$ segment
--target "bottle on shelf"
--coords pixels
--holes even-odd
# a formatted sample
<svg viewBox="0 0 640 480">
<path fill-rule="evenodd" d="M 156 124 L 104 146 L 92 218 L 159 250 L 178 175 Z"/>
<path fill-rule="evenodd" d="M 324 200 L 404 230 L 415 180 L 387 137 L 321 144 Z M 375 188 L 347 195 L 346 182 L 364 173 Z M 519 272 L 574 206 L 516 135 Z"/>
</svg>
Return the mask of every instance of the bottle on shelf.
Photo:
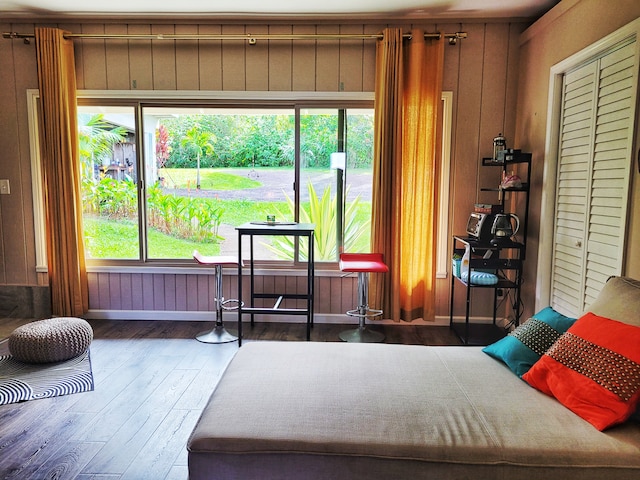
<svg viewBox="0 0 640 480">
<path fill-rule="evenodd" d="M 462 257 L 460 271 L 460 278 L 469 278 L 469 273 L 470 253 L 471 249 L 469 245 L 465 245 L 465 252 Z"/>
<path fill-rule="evenodd" d="M 493 140 L 493 160 L 496 161 L 498 160 L 500 152 L 506 149 L 506 139 L 501 132 Z"/>
</svg>

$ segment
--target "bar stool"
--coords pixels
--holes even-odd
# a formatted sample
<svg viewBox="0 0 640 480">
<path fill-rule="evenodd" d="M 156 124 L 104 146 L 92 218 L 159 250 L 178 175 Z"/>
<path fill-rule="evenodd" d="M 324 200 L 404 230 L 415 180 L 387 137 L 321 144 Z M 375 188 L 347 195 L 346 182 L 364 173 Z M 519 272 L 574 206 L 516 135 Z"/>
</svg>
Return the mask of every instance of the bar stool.
<svg viewBox="0 0 640 480">
<path fill-rule="evenodd" d="M 369 274 L 372 272 L 384 273 L 389 271 L 387 265 L 383 262 L 383 258 L 382 254 L 376 253 L 356 253 L 354 254 L 344 253 L 340 255 L 340 260 L 339 265 L 342 272 L 358 272 L 358 307 L 353 310 L 347 311 L 346 315 L 359 318 L 359 325 L 357 329 L 347 330 L 339 334 L 340 339 L 347 342 L 352 342 L 367 343 L 380 342 L 384 340 L 384 334 L 367 329 L 365 323 L 367 318 L 374 317 L 382 315 L 383 311 L 369 308 L 368 301 L 368 292 Z"/>
<path fill-rule="evenodd" d="M 240 303 L 237 299 L 224 300 L 222 285 L 222 268 L 225 266 L 232 266 L 237 268 L 239 264 L 238 258 L 231 256 L 203 256 L 196 249 L 193 253 L 193 258 L 200 264 L 215 267 L 215 295 L 214 299 L 216 307 L 216 321 L 213 330 L 202 332 L 195 337 L 199 342 L 216 344 L 229 343 L 238 340 L 237 336 L 230 333 L 224 328 L 222 317 L 223 310 L 237 310 Z M 234 304 L 229 307 L 228 304 Z"/>
</svg>

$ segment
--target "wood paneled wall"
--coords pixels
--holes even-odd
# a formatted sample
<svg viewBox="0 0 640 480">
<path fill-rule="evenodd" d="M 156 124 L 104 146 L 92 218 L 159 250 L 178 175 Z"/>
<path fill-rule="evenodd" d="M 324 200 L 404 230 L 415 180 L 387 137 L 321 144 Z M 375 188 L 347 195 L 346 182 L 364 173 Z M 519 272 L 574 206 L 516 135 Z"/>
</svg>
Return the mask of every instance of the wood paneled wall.
<svg viewBox="0 0 640 480">
<path fill-rule="evenodd" d="M 259 40 L 252 46 L 245 40 L 123 40 L 79 39 L 75 43 L 78 88 L 97 90 L 191 90 L 218 91 L 374 91 L 375 40 Z M 160 35 L 187 34 L 192 35 L 307 34 L 356 34 L 380 32 L 384 26 L 346 25 L 222 25 L 114 25 L 90 24 L 86 25 L 67 26 L 70 31 L 92 34 L 149 34 Z"/>
<path fill-rule="evenodd" d="M 524 271 L 525 285 L 531 285 L 524 292 L 525 305 L 531 305 L 535 302 L 536 282 L 547 282 L 550 278 L 550 259 L 541 258 L 540 262 L 549 262 L 547 271 L 538 272 L 538 246 L 547 240 L 539 238 L 540 224 L 546 222 L 548 228 L 553 219 L 541 217 L 542 190 L 545 166 L 544 157 L 547 146 L 547 123 L 550 71 L 551 67 L 640 17 L 640 1 L 618 1 L 613 9 L 609 3 L 594 0 L 581 0 L 571 2 L 565 1 L 548 13 L 521 36 L 521 68 L 524 73 L 519 83 L 519 93 L 517 138 L 524 149 L 533 153 L 531 189 L 530 232 L 527 248 L 527 267 Z M 640 278 L 640 173 L 637 163 L 632 168 L 633 179 L 627 228 L 627 248 L 624 254 L 624 275 Z M 640 145 L 637 141 L 631 161 L 637 162 Z M 640 138 L 640 128 L 635 137 Z"/>
<path fill-rule="evenodd" d="M 253 46 L 244 41 L 94 40 L 75 40 L 78 88 L 96 90 L 302 91 L 337 92 L 374 91 L 375 42 L 359 40 L 322 41 L 318 40 L 260 40 Z M 500 132 L 506 134 L 508 146 L 513 147 L 518 76 L 527 72 L 518 72 L 519 36 L 526 26 L 522 23 L 459 23 L 433 24 L 426 22 L 415 26 L 428 31 L 468 31 L 468 38 L 445 48 L 444 89 L 453 93 L 451 196 L 449 200 L 450 233 L 463 233 L 468 214 L 477 200 L 475 192 L 487 173 L 480 168 L 480 158 L 491 154 L 493 136 Z M 47 285 L 46 275 L 35 272 L 35 256 L 28 124 L 25 91 L 37 87 L 34 45 L 15 40 L 0 40 L 0 141 L 3 147 L 0 157 L 0 178 L 9 178 L 12 194 L 0 196 L 0 285 Z M 74 33 L 156 34 L 191 33 L 207 34 L 310 33 L 379 33 L 387 25 L 377 24 L 192 24 L 144 23 L 138 20 L 134 23 L 77 23 L 56 25 Z M 91 298 L 96 308 L 133 308 L 135 298 L 125 299 L 122 294 L 129 282 L 142 282 L 145 293 L 153 284 L 154 307 L 161 304 L 159 291 L 188 280 L 177 275 L 156 288 L 157 278 L 117 274 L 118 279 L 105 279 L 102 273 L 93 275 Z M 437 281 L 437 316 L 448 315 L 449 278 Z M 316 302 L 318 308 L 328 312 L 344 310 L 344 302 L 331 296 L 326 302 Z M 33 32 L 34 25 L 27 23 L 0 23 L 1 31 Z M 331 289 L 352 291 L 352 285 L 335 287 L 332 282 Z M 174 300 L 172 295 L 166 308 L 181 300 L 176 292 Z M 101 287 L 106 284 L 110 295 L 105 297 Z M 191 309 L 196 300 L 184 300 Z"/>
<path fill-rule="evenodd" d="M 90 295 L 90 309 L 94 317 L 126 318 L 130 315 L 139 318 L 158 318 L 192 320 L 211 319 L 215 308 L 215 277 L 212 270 L 207 273 L 137 273 L 125 272 L 117 273 L 97 272 L 89 273 Z M 314 311 L 326 319 L 343 317 L 346 311 L 357 307 L 357 275 L 345 276 L 334 274 L 327 276 L 316 276 L 314 283 Z M 306 276 L 297 276 L 277 274 L 264 274 L 255 276 L 255 293 L 306 294 L 307 282 Z M 225 299 L 238 299 L 237 276 L 226 269 L 223 276 L 223 294 Z M 284 308 L 305 308 L 305 300 L 286 299 L 280 304 Z M 243 273 L 243 300 L 249 306 L 250 278 Z M 267 308 L 273 306 L 275 299 L 256 299 L 255 306 Z M 277 315 L 272 315 L 275 319 L 292 321 L 297 317 L 282 318 Z M 230 318 L 234 313 L 226 313 L 224 318 Z"/>
</svg>

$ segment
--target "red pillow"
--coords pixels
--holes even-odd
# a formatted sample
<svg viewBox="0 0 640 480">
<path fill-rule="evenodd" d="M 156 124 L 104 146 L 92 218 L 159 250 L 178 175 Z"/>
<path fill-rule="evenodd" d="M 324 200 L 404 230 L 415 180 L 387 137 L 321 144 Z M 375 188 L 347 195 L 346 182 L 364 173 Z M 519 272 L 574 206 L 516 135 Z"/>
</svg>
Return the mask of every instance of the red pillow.
<svg viewBox="0 0 640 480">
<path fill-rule="evenodd" d="M 589 422 L 601 431 L 611 426 L 625 421 L 634 411 L 640 400 L 640 328 L 617 321 L 598 316 L 592 313 L 587 313 L 573 324 L 533 366 L 522 378 L 535 388 L 555 398 L 572 411 Z"/>
</svg>

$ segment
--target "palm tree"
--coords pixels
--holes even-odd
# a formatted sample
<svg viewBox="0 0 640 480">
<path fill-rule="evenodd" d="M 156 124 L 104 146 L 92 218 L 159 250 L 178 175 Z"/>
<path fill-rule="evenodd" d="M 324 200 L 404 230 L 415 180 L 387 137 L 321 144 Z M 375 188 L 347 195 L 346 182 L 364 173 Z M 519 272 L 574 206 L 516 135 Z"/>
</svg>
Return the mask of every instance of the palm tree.
<svg viewBox="0 0 640 480">
<path fill-rule="evenodd" d="M 115 127 L 110 123 L 105 120 L 103 114 L 78 114 L 79 153 L 83 164 L 83 178 L 93 179 L 95 162 L 97 161 L 101 164 L 104 159 L 109 160 L 113 158 L 113 145 L 123 141 L 127 132 L 125 128 L 118 126 Z"/>
<path fill-rule="evenodd" d="M 201 156 L 204 154 L 210 155 L 214 152 L 213 142 L 215 142 L 215 136 L 210 132 L 199 130 L 199 125 L 197 124 L 188 130 L 185 136 L 181 141 L 181 146 L 187 150 L 195 153 L 197 160 L 197 171 L 196 188 L 200 190 L 200 164 Z"/>
</svg>

